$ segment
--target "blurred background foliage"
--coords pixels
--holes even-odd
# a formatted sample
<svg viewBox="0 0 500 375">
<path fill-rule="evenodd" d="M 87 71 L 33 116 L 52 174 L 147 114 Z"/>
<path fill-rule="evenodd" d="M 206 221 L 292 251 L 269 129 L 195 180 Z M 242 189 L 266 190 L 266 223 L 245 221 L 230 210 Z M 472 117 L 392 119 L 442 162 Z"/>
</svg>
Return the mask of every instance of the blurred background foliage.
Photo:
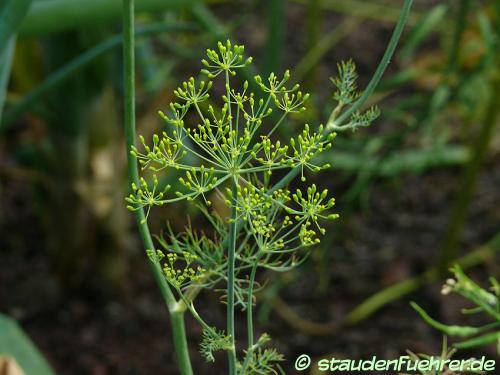
<svg viewBox="0 0 500 375">
<path fill-rule="evenodd" d="M 481 265 L 477 275 L 498 274 L 498 234 L 500 219 L 500 135 L 498 128 L 500 3 L 496 1 L 462 0 L 416 0 L 403 40 L 380 86 L 367 105 L 379 104 L 383 116 L 371 128 L 337 137 L 333 151 L 322 157 L 334 167 L 320 177 L 335 193 L 342 220 L 331 226 L 321 246 L 303 268 L 268 281 L 267 291 L 258 297 L 260 324 L 281 342 L 288 359 L 304 351 L 321 357 L 340 350 L 338 344 L 347 344 L 343 356 L 361 354 L 360 343 L 383 341 L 389 320 L 402 330 L 392 344 L 379 350 L 405 350 L 414 341 L 422 350 L 439 348 L 440 340 L 420 326 L 420 343 L 409 328 L 416 314 L 407 306 L 409 297 L 427 301 L 426 308 L 442 317 L 452 313 L 435 296 L 436 284 L 445 278 L 448 266 L 458 260 L 464 268 Z M 167 324 L 146 267 L 130 214 L 126 212 L 123 198 L 127 192 L 122 116 L 120 0 L 2 0 L 0 12 L 0 309 L 23 323 L 56 368 L 64 373 L 128 373 L 136 367 L 151 374 L 169 350 Z M 308 111 L 291 120 L 281 136 L 292 137 L 298 123 L 320 124 L 332 109 L 330 76 L 335 75 L 338 60 L 353 58 L 358 66 L 362 86 L 367 83 L 378 62 L 399 12 L 400 1 L 393 0 L 183 0 L 137 0 L 138 132 L 146 137 L 163 126 L 156 113 L 171 101 L 172 90 L 187 77 L 196 73 L 205 49 L 226 38 L 245 45 L 257 64 L 246 77 L 291 69 L 293 78 L 311 92 Z M 187 206 L 172 210 L 170 206 L 159 212 L 153 223 L 170 222 L 175 231 L 182 231 L 191 209 Z M 127 332 L 110 335 L 106 343 L 116 347 L 107 353 L 96 337 L 110 326 Z M 78 350 L 80 340 L 91 343 L 67 370 L 63 359 Z M 218 305 L 207 298 L 206 305 L 216 322 L 220 317 Z M 156 354 L 133 351 L 139 343 L 155 348 Z M 73 343 L 58 330 L 77 329 Z M 155 323 L 161 327 L 157 337 L 148 336 Z M 136 354 L 128 365 L 119 361 L 132 352 Z M 52 349 L 65 343 L 74 349 Z M 152 229 L 160 235 L 164 224 Z M 344 337 L 335 344 L 331 335 Z M 359 339 L 360 332 L 374 337 Z M 190 218 L 203 226 L 202 218 Z M 396 305 L 405 313 L 393 312 Z"/>
</svg>

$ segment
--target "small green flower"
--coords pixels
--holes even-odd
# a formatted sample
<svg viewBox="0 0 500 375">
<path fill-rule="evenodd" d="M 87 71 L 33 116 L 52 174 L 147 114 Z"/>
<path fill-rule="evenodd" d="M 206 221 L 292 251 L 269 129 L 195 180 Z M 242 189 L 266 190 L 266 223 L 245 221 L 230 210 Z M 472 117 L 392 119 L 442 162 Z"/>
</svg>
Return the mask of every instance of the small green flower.
<svg viewBox="0 0 500 375">
<path fill-rule="evenodd" d="M 152 190 L 146 181 L 142 176 L 140 179 L 140 184 L 138 187 L 134 182 L 132 185 L 132 193 L 125 199 L 128 204 L 127 208 L 132 211 L 135 211 L 147 207 L 146 218 L 142 220 L 144 223 L 149 215 L 150 209 L 154 206 L 159 206 L 164 204 L 163 198 L 165 193 L 170 189 L 170 185 L 166 185 L 162 191 L 157 191 L 158 186 L 159 182 L 155 174 L 153 177 L 153 186 Z"/>
<path fill-rule="evenodd" d="M 192 267 L 190 265 L 197 261 L 198 257 L 188 252 L 184 252 L 181 257 L 175 253 L 169 253 L 166 255 L 167 261 L 163 267 L 163 271 L 167 280 L 175 289 L 179 290 L 188 285 L 196 284 L 202 280 L 206 272 L 207 271 L 200 266 Z M 179 263 L 183 263 L 185 266 L 179 266 Z"/>
<path fill-rule="evenodd" d="M 358 77 L 356 70 L 356 66 L 352 60 L 343 61 L 337 65 L 338 71 L 338 77 L 330 79 L 335 86 L 336 90 L 333 95 L 334 100 L 335 100 L 342 105 L 348 105 L 353 103 L 360 95 L 357 89 L 356 81 Z"/>
<path fill-rule="evenodd" d="M 210 95 L 209 96 L 209 91 L 212 86 L 212 81 L 204 82 L 206 81 L 201 81 L 197 88 L 195 80 L 192 76 L 187 82 L 183 82 L 182 86 L 174 90 L 174 94 L 180 99 L 185 101 L 186 105 L 198 104 L 208 99 Z"/>
<path fill-rule="evenodd" d="M 207 74 L 210 78 L 214 78 L 223 72 L 227 72 L 232 75 L 236 75 L 235 69 L 242 68 L 248 65 L 252 62 L 252 57 L 244 59 L 243 54 L 244 50 L 244 46 L 236 45 L 232 45 L 228 39 L 225 44 L 218 41 L 217 50 L 207 49 L 207 55 L 208 61 L 203 58 L 202 63 L 206 68 L 200 72 Z"/>
<path fill-rule="evenodd" d="M 331 148 L 331 143 L 337 134 L 331 133 L 325 136 L 323 132 L 325 128 L 321 125 L 320 125 L 317 132 L 311 132 L 310 126 L 306 124 L 303 131 L 295 138 L 293 138 L 289 141 L 293 151 L 292 155 L 289 159 L 289 164 L 295 166 L 301 166 L 301 180 L 305 182 L 304 168 L 306 168 L 313 172 L 317 172 L 330 166 L 329 164 L 319 165 L 315 164 L 314 158 L 320 153 Z"/>
</svg>

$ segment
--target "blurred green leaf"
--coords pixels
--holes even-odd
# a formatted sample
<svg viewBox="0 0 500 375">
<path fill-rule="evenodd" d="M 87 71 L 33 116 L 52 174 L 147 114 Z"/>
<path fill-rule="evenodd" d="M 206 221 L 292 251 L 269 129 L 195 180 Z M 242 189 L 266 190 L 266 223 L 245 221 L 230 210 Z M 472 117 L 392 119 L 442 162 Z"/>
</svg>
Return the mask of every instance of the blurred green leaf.
<svg viewBox="0 0 500 375">
<path fill-rule="evenodd" d="M 440 25 L 445 16 L 448 9 L 446 5 L 441 4 L 436 6 L 431 10 L 420 18 L 416 25 L 412 29 L 405 43 L 402 47 L 399 53 L 400 58 L 405 59 L 409 58 L 411 55 L 432 31 L 436 29 L 438 25 Z"/>
<path fill-rule="evenodd" d="M 341 1 L 337 0 L 322 0 L 321 5 L 322 8 L 345 14 L 353 17 L 364 18 L 387 22 L 394 22 L 398 19 L 400 10 L 398 6 L 391 5 L 386 2 L 371 0 L 372 1 L 360 0 L 345 0 Z M 412 12 L 409 16 L 407 22 L 408 25 L 414 25 L 418 20 L 421 12 L 417 10 L 412 10 Z M 294 0 L 294 2 L 301 4 L 308 4 L 310 0 Z"/>
<path fill-rule="evenodd" d="M 377 177 L 392 178 L 404 173 L 420 174 L 425 172 L 430 169 L 463 164 L 469 160 L 470 156 L 467 148 L 463 146 L 453 145 L 448 145 L 444 146 L 438 146 L 426 149 L 411 149 L 398 151 L 394 151 L 385 157 L 382 157 L 371 154 L 365 155 L 359 152 L 354 152 L 337 149 L 336 155 L 332 156 L 325 156 L 318 158 L 321 162 L 327 163 L 332 163 L 336 169 L 352 173 L 357 172 L 365 166 L 369 167 L 370 173 Z"/>
<path fill-rule="evenodd" d="M 267 76 L 272 72 L 280 71 L 281 66 L 284 42 L 285 18 L 285 4 L 284 0 L 271 0 L 268 2 L 267 13 L 267 40 L 265 50 L 265 61 L 263 73 Z"/>
<path fill-rule="evenodd" d="M 29 375 L 33 374 L 40 375 L 54 375 L 54 372 L 38 350 L 30 339 L 19 326 L 16 321 L 4 315 L 0 314 L 0 354 L 5 354 L 14 358 L 19 364 L 25 373 Z"/>
<path fill-rule="evenodd" d="M 21 26 L 19 31 L 20 35 L 34 35 L 47 34 L 69 29 L 73 29 L 86 26 L 93 27 L 98 24 L 104 24 L 108 22 L 120 19 L 122 12 L 122 0 L 45 0 L 35 2 Z M 138 0 L 135 8 L 137 12 L 144 11 L 152 12 L 164 10 L 170 10 L 182 7 L 187 7 L 199 1 L 195 0 Z"/>
<path fill-rule="evenodd" d="M 5 0 L 0 3 L 0 54 L 4 48 L 7 44 L 11 36 L 15 34 L 21 22 L 25 16 L 30 6 L 32 0 Z"/>
<path fill-rule="evenodd" d="M 64 65 L 48 76 L 44 82 L 24 96 L 22 100 L 6 113 L 0 124 L 0 133 L 4 130 L 26 111 L 38 100 L 51 90 L 57 87 L 68 78 L 76 73 L 100 55 L 121 45 L 122 34 L 117 34 L 87 50 Z M 167 24 L 163 23 L 156 23 L 145 26 L 137 27 L 136 33 L 136 37 L 150 35 L 163 32 L 172 31 L 191 30 L 193 25 L 185 23 L 177 23 Z"/>
<path fill-rule="evenodd" d="M 0 119 L 6 95 L 7 88 L 15 46 L 16 33 L 20 23 L 25 16 L 31 4 L 31 0 L 6 0 L 0 3 Z"/>
<path fill-rule="evenodd" d="M 15 47 L 16 41 L 16 36 L 11 36 L 6 45 L 0 52 L 0 119 L 1 119 L 4 103 L 6 98 L 7 90 L 10 74 Z"/>
</svg>

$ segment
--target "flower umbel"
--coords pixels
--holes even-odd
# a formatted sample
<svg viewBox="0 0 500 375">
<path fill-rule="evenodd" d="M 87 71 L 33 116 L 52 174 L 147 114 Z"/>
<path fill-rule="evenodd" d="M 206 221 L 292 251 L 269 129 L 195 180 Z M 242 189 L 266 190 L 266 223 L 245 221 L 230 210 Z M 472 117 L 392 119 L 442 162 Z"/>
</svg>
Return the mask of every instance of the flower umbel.
<svg viewBox="0 0 500 375">
<path fill-rule="evenodd" d="M 275 187 L 274 175 L 296 169 L 301 172 L 301 183 L 307 182 L 307 172 L 316 173 L 330 166 L 317 163 L 316 157 L 330 148 L 335 135 L 322 125 L 305 124 L 298 135 L 286 141 L 277 139 L 276 131 L 290 121 L 294 113 L 304 111 L 309 95 L 301 91 L 299 85 L 287 88 L 291 73 L 286 70 L 281 79 L 273 72 L 267 78 L 254 77 L 257 92 L 252 92 L 248 81 L 238 82 L 236 72 L 251 63 L 253 59 L 244 57 L 244 47 L 227 42 L 218 44 L 216 49 L 208 49 L 201 72 L 208 80 L 191 77 L 173 92 L 177 100 L 169 105 L 167 111 L 159 113 L 166 126 L 165 130 L 152 136 L 152 145 L 140 136 L 141 147 L 133 147 L 130 151 L 140 164 L 145 174 L 140 181 L 140 186 L 132 185 L 132 194 L 126 198 L 130 211 L 147 207 L 146 221 L 151 207 L 184 202 L 196 204 L 214 230 L 212 235 L 199 233 L 188 226 L 183 234 L 176 234 L 170 229 L 158 239 L 164 250 L 149 251 L 151 261 L 161 265 L 166 280 L 176 292 L 183 309 L 188 309 L 203 328 L 201 351 L 206 360 L 213 361 L 215 350 L 227 350 L 230 354 L 230 367 L 239 375 L 276 373 L 276 366 L 284 358 L 273 349 L 261 348 L 267 336 L 249 346 L 241 363 L 236 360 L 233 314 L 235 305 L 251 311 L 255 293 L 260 287 L 255 278 L 256 272 L 262 268 L 283 272 L 295 267 L 307 258 L 310 246 L 318 244 L 326 231 L 324 223 L 339 217 L 331 211 L 335 203 L 326 190 L 319 190 L 315 184 L 291 192 L 288 186 Z M 199 291 L 205 288 L 221 291 L 221 299 L 228 309 L 228 326 L 225 332 L 205 322 L 194 308 L 193 301 Z M 340 77 L 335 83 L 337 91 L 334 96 L 340 106 L 349 105 L 357 96 L 353 63 L 339 65 Z M 169 185 L 163 187 L 156 174 L 174 173 L 179 183 L 172 194 Z M 376 112 L 369 112 L 352 116 L 353 127 L 363 126 L 375 117 Z M 232 215 L 225 220 L 210 210 L 214 200 L 227 206 Z M 212 92 L 216 87 L 221 96 L 214 98 Z M 146 171 L 154 173 L 151 178 Z"/>
</svg>

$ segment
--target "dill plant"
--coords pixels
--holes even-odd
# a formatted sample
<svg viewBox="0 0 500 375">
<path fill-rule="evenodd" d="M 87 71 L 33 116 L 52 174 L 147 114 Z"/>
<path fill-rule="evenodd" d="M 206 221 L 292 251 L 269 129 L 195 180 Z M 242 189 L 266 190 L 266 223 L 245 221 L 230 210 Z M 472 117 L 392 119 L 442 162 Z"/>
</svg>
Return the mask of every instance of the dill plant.
<svg viewBox="0 0 500 375">
<path fill-rule="evenodd" d="M 320 172 L 330 166 L 315 163 L 315 157 L 330 148 L 337 131 L 367 126 L 379 115 L 378 109 L 374 107 L 363 113 L 354 107 L 361 94 L 356 89 L 356 72 L 352 60 L 338 64 L 339 77 L 332 79 L 335 89 L 333 97 L 337 104 L 326 125 L 311 126 L 306 123 L 298 135 L 285 142 L 276 139 L 276 130 L 285 123 L 291 115 L 305 110 L 304 104 L 309 95 L 300 91 L 299 85 L 288 86 L 289 70 L 281 76 L 272 73 L 267 77 L 255 76 L 256 93 L 250 91 L 250 83 L 238 84 L 235 76 L 253 60 L 244 56 L 244 46 L 219 42 L 216 49 L 208 49 L 201 73 L 206 79 L 190 78 L 174 91 L 177 101 L 169 105 L 168 111 L 158 113 L 166 124 L 165 130 L 148 141 L 140 136 L 140 147 L 132 146 L 130 152 L 143 169 L 151 171 L 132 184 L 132 193 L 126 198 L 128 209 L 146 211 L 139 224 L 146 225 L 151 208 L 186 201 L 198 207 L 213 228 L 213 235 L 208 236 L 189 226 L 181 234 L 176 234 L 169 228 L 159 241 L 159 248 L 146 249 L 153 266 L 162 268 L 164 278 L 175 293 L 175 309 L 190 312 L 202 328 L 201 353 L 207 361 L 214 361 L 214 351 L 223 350 L 228 352 L 229 374 L 267 374 L 281 372 L 279 364 L 285 358 L 267 344 L 271 338 L 266 334 L 254 339 L 252 308 L 255 302 L 255 294 L 261 287 L 255 277 L 261 268 L 284 273 L 300 264 L 307 258 L 310 248 L 318 243 L 325 233 L 324 222 L 339 218 L 332 210 L 335 202 L 326 189 L 321 189 L 314 184 L 307 185 L 307 174 Z M 198 314 L 194 303 L 197 295 L 202 289 L 222 290 L 222 300 L 227 309 L 227 324 L 225 328 L 215 327 Z M 238 350 L 234 325 L 236 308 L 246 312 L 247 329 L 245 350 Z M 157 176 L 172 170 L 180 172 L 178 189 L 161 185 Z M 210 206 L 215 198 L 225 203 L 231 215 L 227 218 L 219 216 Z M 295 174 L 300 174 L 300 189 L 292 190 L 289 186 Z M 222 92 L 220 98 L 212 99 L 213 86 L 218 84 Z M 288 170 L 288 174 L 277 184 L 274 177 Z M 347 120 L 339 124 L 338 117 L 343 115 Z"/>
<path fill-rule="evenodd" d="M 170 105 L 170 112 L 160 114 L 168 124 L 164 133 L 154 136 L 151 143 L 141 139 L 142 147 L 136 149 L 135 108 L 134 0 L 123 0 L 124 124 L 128 158 L 128 173 L 133 192 L 127 199 L 129 209 L 134 212 L 142 241 L 150 261 L 152 271 L 170 316 L 173 342 L 181 375 L 193 375 L 183 316 L 188 310 L 203 328 L 200 350 L 207 361 L 214 361 L 214 350 L 228 351 L 229 374 L 266 374 L 283 372 L 278 365 L 284 358 L 276 350 L 266 347 L 270 339 L 267 333 L 254 340 L 252 307 L 255 302 L 254 294 L 261 287 L 255 282 L 257 271 L 262 268 L 283 272 L 300 264 L 307 257 L 307 248 L 317 243 L 324 231 L 322 222 L 338 217 L 331 211 L 334 201 L 313 185 L 292 193 L 286 186 L 300 174 L 305 181 L 305 171 L 318 172 L 326 166 L 315 165 L 314 156 L 329 148 L 335 132 L 368 125 L 379 113 L 375 107 L 362 114 L 360 110 L 377 86 L 394 53 L 410 11 L 413 0 L 404 0 L 400 16 L 383 56 L 364 92 L 356 93 L 354 64 L 350 61 L 339 66 L 340 79 L 334 79 L 336 106 L 324 127 L 304 127 L 302 134 L 283 145 L 271 136 L 290 114 L 301 110 L 308 96 L 299 92 L 299 87 L 286 88 L 289 72 L 280 79 L 273 73 L 267 78 L 255 77 L 260 96 L 250 93 L 248 83 L 236 90 L 232 77 L 252 61 L 243 57 L 243 47 L 220 43 L 217 50 L 209 50 L 202 73 L 209 77 L 205 83 L 190 78 L 176 93 L 179 101 Z M 160 250 L 154 244 L 147 221 L 150 208 L 170 204 L 183 200 L 196 204 L 214 227 L 214 236 L 208 237 L 188 226 L 184 232 L 176 235 L 168 228 L 167 235 L 159 240 Z M 193 302 L 203 289 L 214 289 L 221 286 L 227 306 L 227 328 L 214 327 L 198 315 Z M 237 306 L 247 311 L 247 348 L 237 351 L 234 330 L 234 311 Z M 171 168 L 185 174 L 179 182 L 184 188 L 172 193 L 171 187 L 161 185 L 156 175 Z M 232 212 L 229 218 L 221 218 L 210 210 L 212 196 L 224 200 Z M 225 93 L 218 105 L 211 102 L 210 93 L 213 79 L 222 80 Z M 273 109 L 282 114 L 277 123 L 271 124 L 271 114 Z M 273 173 L 279 170 L 290 171 L 275 183 Z M 154 173 L 140 177 L 138 164 Z M 192 124 L 189 111 L 200 117 Z M 185 162 L 195 156 L 197 163 Z"/>
</svg>

